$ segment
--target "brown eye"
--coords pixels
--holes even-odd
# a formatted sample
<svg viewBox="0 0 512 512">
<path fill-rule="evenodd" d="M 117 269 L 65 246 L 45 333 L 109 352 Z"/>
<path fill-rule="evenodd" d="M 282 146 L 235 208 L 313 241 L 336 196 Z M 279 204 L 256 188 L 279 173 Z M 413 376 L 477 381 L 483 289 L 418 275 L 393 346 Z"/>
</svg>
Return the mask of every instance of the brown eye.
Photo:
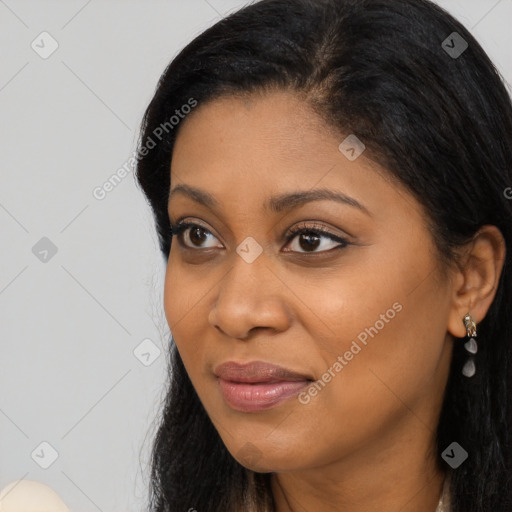
<svg viewBox="0 0 512 512">
<path fill-rule="evenodd" d="M 184 247 L 192 249 L 197 248 L 205 248 L 203 245 L 208 238 L 208 236 L 215 238 L 211 232 L 205 228 L 197 224 L 186 222 L 182 222 L 175 225 L 171 225 L 171 230 L 172 236 L 177 236 L 180 242 Z M 188 243 L 184 243 L 184 239 L 188 239 Z"/>
<path fill-rule="evenodd" d="M 190 229 L 189 236 L 189 240 L 191 240 L 194 245 L 200 245 L 204 243 L 207 238 L 205 234 L 205 230 L 203 228 L 199 227 L 195 227 Z"/>
<path fill-rule="evenodd" d="M 332 233 L 319 224 L 309 225 L 302 225 L 291 229 L 288 234 L 287 241 L 293 240 L 297 237 L 297 243 L 292 245 L 294 249 L 285 252 L 314 253 L 326 252 L 332 249 L 345 247 L 349 244 L 347 240 Z M 331 241 L 331 244 L 327 243 L 323 245 L 323 250 L 316 251 L 317 247 L 322 247 L 322 239 L 326 239 Z"/>
</svg>

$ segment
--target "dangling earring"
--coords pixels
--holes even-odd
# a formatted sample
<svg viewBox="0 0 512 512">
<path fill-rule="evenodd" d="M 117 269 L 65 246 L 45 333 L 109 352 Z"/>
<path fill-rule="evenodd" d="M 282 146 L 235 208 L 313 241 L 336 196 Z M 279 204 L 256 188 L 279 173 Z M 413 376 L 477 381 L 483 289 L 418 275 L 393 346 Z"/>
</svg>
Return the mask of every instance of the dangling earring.
<svg viewBox="0 0 512 512">
<path fill-rule="evenodd" d="M 464 347 L 467 352 L 471 354 L 466 362 L 463 367 L 462 372 L 464 376 L 469 378 L 475 375 L 476 371 L 475 361 L 473 355 L 477 353 L 478 349 L 477 344 L 475 337 L 477 336 L 476 325 L 469 311 L 465 316 L 463 320 L 466 330 L 466 336 L 470 338 L 469 340 L 465 342 Z"/>
</svg>

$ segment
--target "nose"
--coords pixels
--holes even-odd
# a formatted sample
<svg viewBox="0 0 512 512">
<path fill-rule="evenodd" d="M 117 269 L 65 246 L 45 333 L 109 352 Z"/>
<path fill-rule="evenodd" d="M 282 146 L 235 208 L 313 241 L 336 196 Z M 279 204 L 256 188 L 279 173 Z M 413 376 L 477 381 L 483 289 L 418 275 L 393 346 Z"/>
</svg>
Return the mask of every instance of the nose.
<svg viewBox="0 0 512 512">
<path fill-rule="evenodd" d="M 266 329 L 278 332 L 284 331 L 289 328 L 291 321 L 291 311 L 286 298 L 292 295 L 290 290 L 279 277 L 276 269 L 268 267 L 263 253 L 254 262 L 248 263 L 237 255 L 233 267 L 224 277 L 219 285 L 217 299 L 214 303 L 208 317 L 209 323 L 230 338 L 240 339 L 244 340 L 251 336 L 251 332 L 260 329 Z"/>
</svg>

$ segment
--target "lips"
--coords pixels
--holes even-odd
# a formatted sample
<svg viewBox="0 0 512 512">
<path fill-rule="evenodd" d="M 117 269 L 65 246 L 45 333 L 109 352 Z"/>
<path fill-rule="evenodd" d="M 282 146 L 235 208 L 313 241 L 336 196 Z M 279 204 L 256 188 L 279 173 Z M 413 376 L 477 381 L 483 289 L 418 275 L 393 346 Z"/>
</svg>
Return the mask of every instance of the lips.
<svg viewBox="0 0 512 512">
<path fill-rule="evenodd" d="M 219 379 L 219 386 L 226 403 L 235 410 L 246 412 L 254 412 L 264 410 L 276 406 L 299 392 L 313 380 L 309 375 L 301 373 L 276 365 L 259 361 L 255 361 L 245 364 L 241 364 L 230 361 L 216 367 L 214 373 Z"/>
<path fill-rule="evenodd" d="M 293 371 L 277 365 L 260 361 L 255 361 L 244 364 L 229 361 L 216 367 L 214 374 L 225 380 L 236 382 L 253 383 L 258 383 L 284 381 L 292 381 L 313 380 L 310 376 Z"/>
</svg>

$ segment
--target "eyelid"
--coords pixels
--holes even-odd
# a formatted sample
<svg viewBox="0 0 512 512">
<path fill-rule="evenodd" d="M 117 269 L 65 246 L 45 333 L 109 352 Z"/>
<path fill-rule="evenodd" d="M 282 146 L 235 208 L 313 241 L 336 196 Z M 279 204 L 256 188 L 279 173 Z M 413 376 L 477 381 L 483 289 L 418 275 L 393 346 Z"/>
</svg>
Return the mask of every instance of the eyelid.
<svg viewBox="0 0 512 512">
<path fill-rule="evenodd" d="M 329 228 L 317 221 L 306 221 L 308 220 L 300 222 L 291 228 L 288 229 L 283 238 L 287 239 L 291 236 L 296 235 L 306 231 L 318 232 L 325 236 L 337 241 L 347 241 L 343 235 L 338 235 L 332 232 Z"/>
</svg>

